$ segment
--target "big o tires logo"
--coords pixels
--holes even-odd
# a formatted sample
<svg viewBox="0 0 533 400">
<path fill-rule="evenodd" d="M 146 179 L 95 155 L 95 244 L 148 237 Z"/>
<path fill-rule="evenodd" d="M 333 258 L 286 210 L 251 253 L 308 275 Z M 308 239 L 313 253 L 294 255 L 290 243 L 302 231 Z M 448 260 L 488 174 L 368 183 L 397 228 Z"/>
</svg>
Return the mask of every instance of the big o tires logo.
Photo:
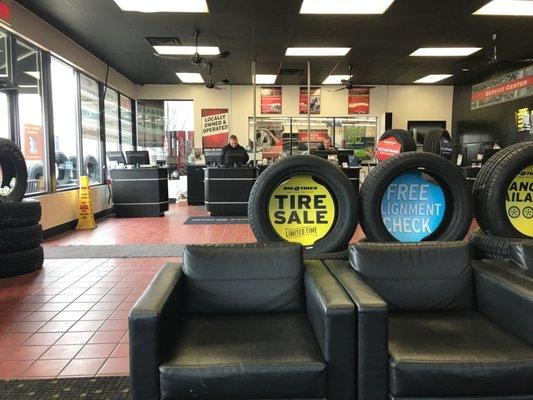
<svg viewBox="0 0 533 400">
<path fill-rule="evenodd" d="M 512 181 L 509 186 L 506 195 L 505 207 L 509 220 L 516 230 L 529 237 L 533 237 L 533 164 L 522 170 Z"/>
<path fill-rule="evenodd" d="M 336 215 L 336 209 L 333 197 L 328 189 L 309 175 L 296 175 L 283 182 L 274 189 L 268 201 L 268 214 L 271 225 L 279 237 L 288 242 L 296 242 L 306 246 L 310 246 L 327 235 L 333 226 Z"/>
</svg>

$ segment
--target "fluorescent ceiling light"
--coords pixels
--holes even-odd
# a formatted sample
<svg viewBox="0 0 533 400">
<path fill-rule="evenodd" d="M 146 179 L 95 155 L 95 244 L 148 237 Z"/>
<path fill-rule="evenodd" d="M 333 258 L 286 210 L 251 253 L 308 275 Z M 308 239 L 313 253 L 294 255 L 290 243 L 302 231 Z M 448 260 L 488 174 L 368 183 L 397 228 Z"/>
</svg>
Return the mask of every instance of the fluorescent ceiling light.
<svg viewBox="0 0 533 400">
<path fill-rule="evenodd" d="M 264 74 L 256 74 L 256 84 L 274 84 L 276 80 L 277 76 L 278 75 Z"/>
<path fill-rule="evenodd" d="M 414 83 L 433 83 L 441 81 L 452 76 L 451 74 L 431 74 L 426 76 L 415 81 Z"/>
<path fill-rule="evenodd" d="M 329 75 L 323 82 L 323 84 L 342 84 L 341 80 L 347 80 L 351 77 L 348 75 Z"/>
<path fill-rule="evenodd" d="M 153 46 L 155 50 L 158 54 L 165 55 L 191 55 L 195 54 L 196 50 L 196 46 Z M 213 55 L 217 55 L 221 52 L 218 47 L 210 46 L 198 46 L 198 53 L 203 56 Z"/>
<path fill-rule="evenodd" d="M 300 10 L 300 14 L 383 14 L 393 2 L 395 0 L 304 0 Z"/>
<path fill-rule="evenodd" d="M 529 0 L 493 0 L 472 14 L 477 15 L 489 15 L 524 16 L 533 16 L 533 1 Z"/>
<path fill-rule="evenodd" d="M 209 12 L 206 0 L 114 0 L 117 5 L 124 11 L 133 11 L 149 13 L 160 12 L 171 12 L 194 13 L 207 13 Z"/>
<path fill-rule="evenodd" d="M 409 55 L 412 56 L 435 57 L 444 57 L 467 56 L 472 54 L 482 49 L 479 47 L 429 47 L 425 48 L 420 48 Z"/>
<path fill-rule="evenodd" d="M 352 48 L 346 47 L 289 47 L 286 51 L 286 56 L 345 56 Z"/>
<path fill-rule="evenodd" d="M 204 83 L 204 81 L 200 73 L 190 73 L 186 72 L 178 73 L 180 72 L 176 73 L 176 74 L 183 84 L 184 83 Z"/>
</svg>

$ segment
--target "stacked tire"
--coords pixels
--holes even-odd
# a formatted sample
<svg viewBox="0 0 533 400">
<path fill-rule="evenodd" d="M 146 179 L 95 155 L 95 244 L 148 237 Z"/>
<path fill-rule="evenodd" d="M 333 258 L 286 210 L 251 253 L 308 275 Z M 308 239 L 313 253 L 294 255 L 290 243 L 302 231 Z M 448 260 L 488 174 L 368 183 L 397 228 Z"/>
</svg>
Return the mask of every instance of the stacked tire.
<svg viewBox="0 0 533 400">
<path fill-rule="evenodd" d="M 515 243 L 527 240 L 533 240 L 533 142 L 524 142 L 507 147 L 497 153 L 487 161 L 480 171 L 474 184 L 473 193 L 476 219 L 480 229 L 473 233 L 470 240 L 477 258 L 484 259 L 499 259 L 508 260 L 510 256 L 510 248 Z"/>
<path fill-rule="evenodd" d="M 450 133 L 446 129 L 440 128 L 435 128 L 437 129 L 430 130 L 425 136 L 423 144 L 423 151 L 439 155 L 449 160 L 451 159 L 452 153 L 452 145 Z"/>
<path fill-rule="evenodd" d="M 30 272 L 42 267 L 44 258 L 42 246 L 42 228 L 39 224 L 41 216 L 41 204 L 36 200 L 24 200 L 28 174 L 23 154 L 14 143 L 6 139 L 0 139 L 0 268 L 0 277 L 6 277 L 18 275 Z"/>
</svg>

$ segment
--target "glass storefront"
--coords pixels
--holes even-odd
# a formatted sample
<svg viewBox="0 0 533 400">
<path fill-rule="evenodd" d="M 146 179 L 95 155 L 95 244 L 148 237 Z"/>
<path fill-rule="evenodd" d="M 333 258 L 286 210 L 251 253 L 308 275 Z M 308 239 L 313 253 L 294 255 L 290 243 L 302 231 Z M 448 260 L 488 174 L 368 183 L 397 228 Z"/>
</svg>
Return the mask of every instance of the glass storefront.
<svg viewBox="0 0 533 400">
<path fill-rule="evenodd" d="M 131 99 L 123 95 L 120 95 L 120 126 L 121 130 L 122 150 L 125 151 L 130 151 L 134 149 L 134 145 L 132 125 L 132 104 Z"/>
<path fill-rule="evenodd" d="M 55 150 L 56 174 L 56 183 L 58 189 L 64 189 L 78 186 L 78 162 L 79 158 L 78 149 L 78 139 L 77 86 L 76 73 L 75 69 L 52 57 L 51 62 L 51 73 L 52 99 L 53 109 L 58 111 L 53 113 L 54 140 Z"/>
<path fill-rule="evenodd" d="M 102 166 L 100 130 L 100 109 L 99 86 L 96 81 L 83 75 L 79 75 L 80 87 L 81 126 L 82 139 L 83 157 L 80 164 L 81 168 L 83 174 L 89 176 L 91 184 L 97 184 L 102 182 Z"/>
<path fill-rule="evenodd" d="M 106 151 L 120 151 L 119 123 L 119 114 L 118 93 L 111 89 L 107 88 L 105 95 L 105 116 L 104 114 L 105 124 Z"/>
</svg>

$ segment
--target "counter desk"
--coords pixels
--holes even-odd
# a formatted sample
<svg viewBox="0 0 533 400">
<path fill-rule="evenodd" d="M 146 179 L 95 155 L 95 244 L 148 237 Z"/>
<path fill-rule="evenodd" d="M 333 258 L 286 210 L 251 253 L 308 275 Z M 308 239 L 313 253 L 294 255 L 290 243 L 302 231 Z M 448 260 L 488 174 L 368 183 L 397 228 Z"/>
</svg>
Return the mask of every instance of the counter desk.
<svg viewBox="0 0 533 400">
<path fill-rule="evenodd" d="M 237 168 L 215 167 L 204 167 L 204 179 L 205 201 L 206 208 L 212 216 L 226 216 L 230 215 L 247 216 L 247 211 L 248 199 L 253 185 L 257 177 L 257 169 L 245 167 Z"/>
<path fill-rule="evenodd" d="M 187 199 L 188 205 L 204 205 L 204 171 L 205 165 L 187 165 Z"/>
<path fill-rule="evenodd" d="M 152 217 L 161 216 L 169 209 L 168 188 L 168 169 L 159 167 L 149 167 L 145 168 L 117 169 L 111 170 L 112 186 L 112 192 L 114 207 L 114 212 L 116 217 Z"/>
</svg>

